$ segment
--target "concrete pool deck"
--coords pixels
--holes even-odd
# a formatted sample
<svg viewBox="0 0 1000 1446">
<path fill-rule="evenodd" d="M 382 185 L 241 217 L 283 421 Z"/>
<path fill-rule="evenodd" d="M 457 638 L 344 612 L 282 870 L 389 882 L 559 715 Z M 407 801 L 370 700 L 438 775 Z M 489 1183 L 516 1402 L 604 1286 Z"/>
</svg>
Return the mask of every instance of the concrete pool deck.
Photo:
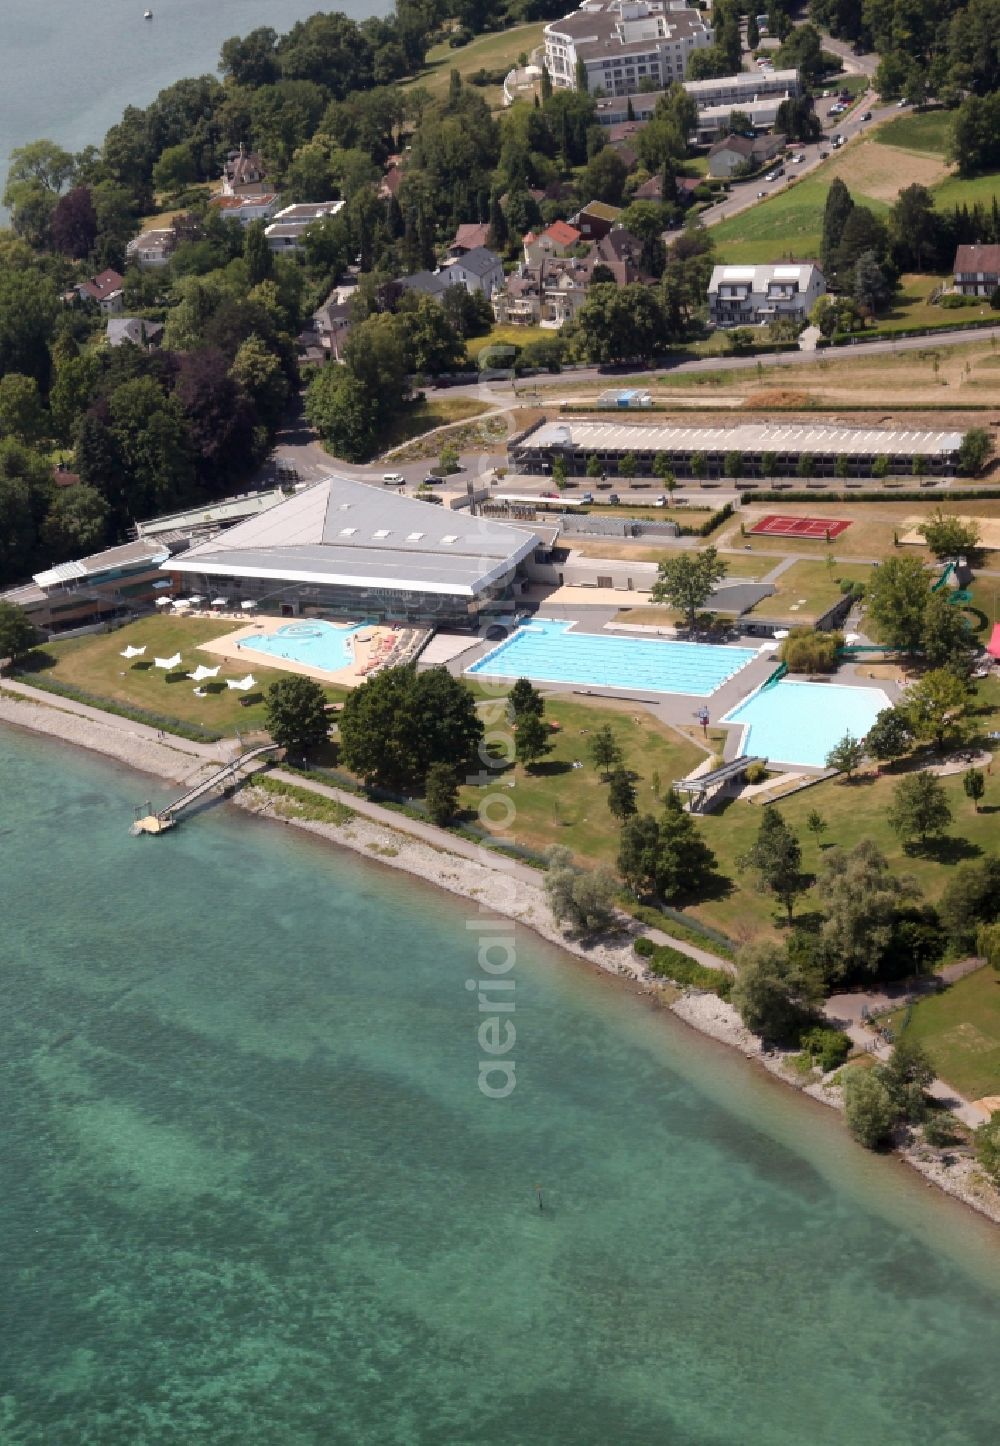
<svg viewBox="0 0 1000 1446">
<path fill-rule="evenodd" d="M 356 622 L 256 615 L 251 623 L 198 645 L 201 650 L 237 663 L 248 672 L 255 667 L 272 669 L 310 677 L 320 682 L 353 689 L 364 682 L 368 671 L 382 652 L 388 653 L 388 644 L 400 635 L 391 628 L 374 624 L 363 628 L 360 636 L 354 635 L 350 642 L 355 659 L 350 666 L 337 670 L 325 670 L 288 658 L 240 647 L 240 643 L 250 643 L 254 638 L 269 637 L 293 622 L 321 621 L 332 627 L 346 630 L 357 626 Z"/>
</svg>

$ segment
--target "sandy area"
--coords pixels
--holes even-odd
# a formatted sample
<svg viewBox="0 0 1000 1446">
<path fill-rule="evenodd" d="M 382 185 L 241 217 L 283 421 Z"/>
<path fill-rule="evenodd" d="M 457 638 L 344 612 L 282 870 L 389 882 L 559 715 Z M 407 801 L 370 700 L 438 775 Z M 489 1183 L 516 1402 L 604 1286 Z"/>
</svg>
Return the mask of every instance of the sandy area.
<svg viewBox="0 0 1000 1446">
<path fill-rule="evenodd" d="M 1000 550 L 1000 517 L 979 516 L 966 511 L 963 515 L 963 520 L 976 522 L 979 532 L 979 541 L 982 548 L 993 551 Z M 927 547 L 926 540 L 918 530 L 919 526 L 925 519 L 919 515 L 905 517 L 900 525 L 899 544 Z"/>
<path fill-rule="evenodd" d="M 490 850 L 482 850 L 482 860 L 465 858 L 355 814 L 339 825 L 281 816 L 281 801 L 250 784 L 232 800 L 245 809 L 350 848 L 386 866 L 402 870 L 474 903 L 478 915 L 498 915 L 515 920 L 586 963 L 658 994 L 660 989 L 635 955 L 628 932 L 587 944 L 564 933 L 552 916 L 542 887 L 502 872 Z M 1 691 L 0 721 L 44 734 L 102 754 L 148 774 L 176 782 L 190 781 L 230 756 L 231 742 L 210 746 L 157 737 L 152 730 L 108 714 L 107 721 Z M 840 1091 L 818 1082 L 803 1084 L 802 1077 L 789 1070 L 783 1052 L 769 1050 L 742 1024 L 733 1007 L 713 994 L 683 993 L 668 1006 L 680 1020 L 757 1061 L 774 1074 L 829 1105 L 840 1107 Z M 939 1154 L 918 1143 L 904 1149 L 900 1155 L 937 1185 L 995 1221 L 1000 1222 L 1000 1197 L 969 1160 L 946 1166 Z"/>
<path fill-rule="evenodd" d="M 852 191 L 859 191 L 876 200 L 894 202 L 901 191 L 912 184 L 920 184 L 929 188 L 949 174 L 949 169 L 941 156 L 923 154 L 866 140 L 854 145 L 832 160 L 826 172 L 827 181 L 837 174 Z"/>
</svg>

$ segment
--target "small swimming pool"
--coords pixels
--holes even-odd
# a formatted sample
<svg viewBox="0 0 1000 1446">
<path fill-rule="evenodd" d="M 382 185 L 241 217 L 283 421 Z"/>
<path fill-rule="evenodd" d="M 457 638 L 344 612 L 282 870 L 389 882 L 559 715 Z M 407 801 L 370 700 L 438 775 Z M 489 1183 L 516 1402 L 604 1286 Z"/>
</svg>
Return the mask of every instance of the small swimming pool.
<svg viewBox="0 0 1000 1446">
<path fill-rule="evenodd" d="M 708 696 L 757 656 L 756 649 L 573 632 L 573 624 L 537 618 L 524 625 L 468 669 L 467 673 L 515 679 L 523 676 L 538 682 L 565 682 L 623 690 Z"/>
<path fill-rule="evenodd" d="M 768 684 L 729 713 L 722 721 L 746 725 L 742 752 L 780 762 L 820 768 L 825 766 L 827 754 L 849 732 L 856 738 L 864 738 L 880 711 L 891 706 L 889 697 L 880 689 L 782 680 L 775 684 Z"/>
<path fill-rule="evenodd" d="M 322 620 L 311 619 L 293 622 L 282 626 L 273 633 L 257 635 L 240 640 L 237 645 L 241 652 L 265 655 L 273 659 L 289 660 L 327 672 L 335 672 L 351 666 L 354 660 L 353 648 L 350 639 L 358 632 L 370 627 L 371 623 L 360 623 L 345 627 L 336 627 Z"/>
</svg>

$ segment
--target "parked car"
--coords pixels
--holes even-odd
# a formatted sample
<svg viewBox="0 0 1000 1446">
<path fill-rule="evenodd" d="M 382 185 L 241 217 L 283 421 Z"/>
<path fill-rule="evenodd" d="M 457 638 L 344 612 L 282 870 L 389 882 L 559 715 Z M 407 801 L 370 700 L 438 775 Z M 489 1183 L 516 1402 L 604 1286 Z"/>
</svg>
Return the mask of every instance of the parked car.
<svg viewBox="0 0 1000 1446">
<path fill-rule="evenodd" d="M 405 480 L 402 474 L 395 472 L 383 474 L 382 480 L 384 485 L 399 486 L 404 485 Z"/>
<path fill-rule="evenodd" d="M 581 503 L 594 503 L 594 497 L 593 493 L 588 491 L 583 493 L 580 499 Z"/>
<path fill-rule="evenodd" d="M 428 473 L 423 479 L 422 485 L 431 486 L 440 484 L 443 480 L 442 476 L 432 473 Z"/>
<path fill-rule="evenodd" d="M 901 109 L 907 107 L 909 103 L 907 97 L 902 97 L 897 103 L 897 108 Z"/>
<path fill-rule="evenodd" d="M 872 120 L 873 113 L 870 110 L 863 113 L 859 119 L 863 122 L 868 122 Z"/>
<path fill-rule="evenodd" d="M 610 505 L 619 505 L 621 501 L 620 495 L 616 492 L 612 491 L 607 498 Z"/>
<path fill-rule="evenodd" d="M 850 102 L 852 98 L 851 90 L 846 89 L 841 89 L 838 98 L 843 102 Z"/>
<path fill-rule="evenodd" d="M 780 173 L 777 169 L 773 169 L 765 174 L 764 180 L 771 183 L 779 178 Z"/>
<path fill-rule="evenodd" d="M 763 190 L 761 190 L 756 193 L 756 199 L 761 199 L 766 197 L 768 193 Z"/>
<path fill-rule="evenodd" d="M 558 491 L 544 491 L 540 493 L 540 497 L 547 499 L 558 499 L 560 495 Z"/>
<path fill-rule="evenodd" d="M 655 498 L 655 506 L 660 507 L 666 507 L 668 500 L 666 496 L 662 495 Z"/>
<path fill-rule="evenodd" d="M 805 153 L 799 153 L 791 158 L 791 163 L 796 164 L 802 164 L 806 159 Z"/>
</svg>

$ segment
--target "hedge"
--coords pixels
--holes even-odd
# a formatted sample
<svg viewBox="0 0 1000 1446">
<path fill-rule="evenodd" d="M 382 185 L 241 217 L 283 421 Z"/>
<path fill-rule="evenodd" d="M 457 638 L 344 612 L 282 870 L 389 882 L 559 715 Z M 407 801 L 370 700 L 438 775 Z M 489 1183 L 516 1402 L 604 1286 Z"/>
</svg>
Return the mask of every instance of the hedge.
<svg viewBox="0 0 1000 1446">
<path fill-rule="evenodd" d="M 718 527 L 734 515 L 734 508 L 731 503 L 727 503 L 712 513 L 699 526 L 691 527 L 678 523 L 678 536 L 690 536 L 707 537 Z"/>
<path fill-rule="evenodd" d="M 87 705 L 102 711 L 198 742 L 216 742 L 226 736 L 220 732 L 139 707 L 120 704 L 101 696 L 92 694 L 73 685 L 30 672 L 14 671 L 9 675 L 28 685 Z"/>
<path fill-rule="evenodd" d="M 945 331 L 988 329 L 1000 325 L 997 314 L 993 313 L 990 317 L 973 318 L 964 321 L 949 319 L 938 326 L 915 327 L 904 330 L 867 330 L 863 335 L 863 339 L 855 334 L 837 335 L 829 339 L 829 346 L 840 347 L 855 344 L 863 344 L 874 341 L 891 341 L 903 338 L 924 336 L 933 337 L 937 333 Z"/>
<path fill-rule="evenodd" d="M 929 494 L 928 490 L 899 490 L 894 488 L 889 490 L 867 491 L 863 490 L 841 491 L 811 489 L 807 491 L 787 490 L 759 490 L 742 493 L 740 499 L 741 506 L 762 502 L 806 502 L 821 501 L 841 503 L 862 502 L 880 502 L 888 500 L 910 502 L 927 501 Z M 946 501 L 981 500 L 996 496 L 995 486 L 992 493 L 986 488 L 949 488 L 945 496 Z"/>
<path fill-rule="evenodd" d="M 727 973 L 704 966 L 670 946 L 664 946 L 655 950 L 649 961 L 650 972 L 659 977 L 666 978 L 680 985 L 716 993 L 721 998 L 728 999 L 732 985 L 732 977 Z"/>
</svg>

